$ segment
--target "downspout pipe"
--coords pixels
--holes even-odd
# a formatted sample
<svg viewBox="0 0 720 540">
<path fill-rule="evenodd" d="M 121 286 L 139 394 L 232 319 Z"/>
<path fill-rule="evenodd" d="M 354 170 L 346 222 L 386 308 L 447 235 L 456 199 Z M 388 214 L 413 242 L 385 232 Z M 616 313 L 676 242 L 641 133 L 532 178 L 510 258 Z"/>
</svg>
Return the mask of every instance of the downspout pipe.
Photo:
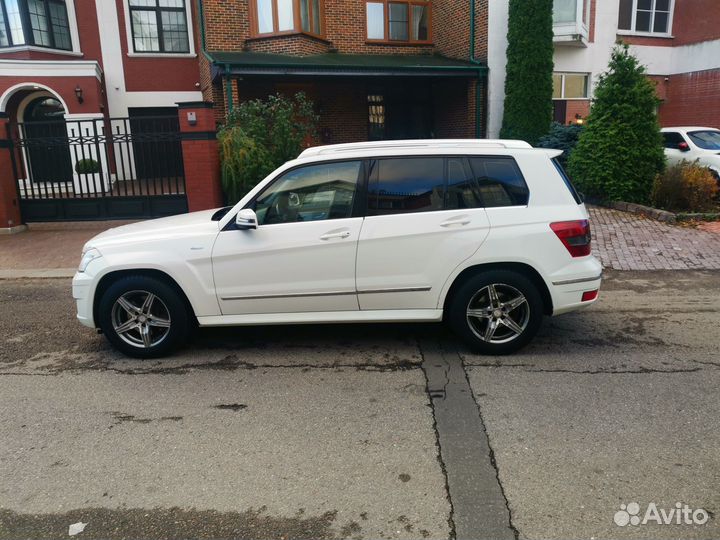
<svg viewBox="0 0 720 540">
<path fill-rule="evenodd" d="M 480 92 L 484 71 L 478 68 L 478 72 L 475 91 L 475 138 L 481 138 L 482 131 L 480 125 L 482 100 Z M 471 64 L 482 65 L 482 63 L 476 59 L 475 54 L 476 19 L 476 0 L 470 0 L 470 37 L 469 60 Z"/>
<path fill-rule="evenodd" d="M 200 32 L 201 50 L 202 53 L 210 63 L 212 65 L 217 65 L 214 59 L 207 51 L 207 42 L 205 24 L 205 18 L 203 0 L 197 0 L 197 8 Z M 232 110 L 233 106 L 232 97 L 232 82 L 228 75 L 230 71 L 229 65 L 225 64 L 223 67 L 225 76 L 225 87 L 228 105 L 228 115 Z"/>
</svg>

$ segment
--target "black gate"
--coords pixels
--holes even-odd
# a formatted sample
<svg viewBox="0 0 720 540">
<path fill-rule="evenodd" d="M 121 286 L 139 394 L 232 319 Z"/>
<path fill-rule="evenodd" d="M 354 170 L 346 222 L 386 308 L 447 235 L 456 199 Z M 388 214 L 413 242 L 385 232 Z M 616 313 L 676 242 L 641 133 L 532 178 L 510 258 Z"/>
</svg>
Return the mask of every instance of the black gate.
<svg viewBox="0 0 720 540">
<path fill-rule="evenodd" d="M 25 222 L 152 218 L 188 212 L 178 115 L 143 118 L 142 124 L 131 118 L 107 118 L 27 122 L 18 124 L 11 151 L 14 162 L 21 213 Z"/>
</svg>

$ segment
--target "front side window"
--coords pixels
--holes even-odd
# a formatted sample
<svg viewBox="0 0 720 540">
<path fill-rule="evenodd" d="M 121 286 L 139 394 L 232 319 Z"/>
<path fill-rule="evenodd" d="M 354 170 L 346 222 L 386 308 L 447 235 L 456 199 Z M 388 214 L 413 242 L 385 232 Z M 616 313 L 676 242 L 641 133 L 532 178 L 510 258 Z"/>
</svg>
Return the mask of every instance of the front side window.
<svg viewBox="0 0 720 540">
<path fill-rule="evenodd" d="M 66 5 L 64 0 L 4 0 L 0 0 L 0 47 L 6 47 L 26 45 L 65 50 L 72 50 L 72 45 Z"/>
<path fill-rule="evenodd" d="M 589 96 L 589 75 L 582 73 L 553 73 L 553 99 L 587 99 Z"/>
<path fill-rule="evenodd" d="M 255 201 L 254 208 L 260 225 L 351 218 L 357 184 L 362 168 L 360 161 L 348 161 L 317 164 L 291 170 L 285 173 L 268 187 Z"/>
<path fill-rule="evenodd" d="M 429 3 L 424 1 L 393 0 L 367 0 L 366 5 L 366 36 L 369 41 L 414 42 L 425 43 L 430 41 L 431 15 Z"/>
<path fill-rule="evenodd" d="M 129 0 L 129 9 L 131 22 L 133 49 L 135 53 L 186 53 L 190 52 L 185 0 Z"/>
<path fill-rule="evenodd" d="M 663 132 L 662 135 L 663 139 L 664 147 L 670 149 L 678 149 L 678 145 L 681 143 L 686 142 L 681 134 L 677 132 Z"/>
<path fill-rule="evenodd" d="M 664 34 L 670 34 L 674 0 L 620 0 L 619 9 L 618 28 L 621 30 L 643 33 Z"/>
<path fill-rule="evenodd" d="M 470 162 L 474 177 L 479 187 L 481 197 L 487 207 L 524 206 L 528 204 L 529 192 L 527 185 L 514 159 L 506 157 L 471 157 Z"/>
<path fill-rule="evenodd" d="M 250 0 L 253 4 L 255 21 L 254 30 L 257 35 L 280 33 L 297 32 L 302 32 L 318 36 L 322 35 L 321 14 L 321 0 Z"/>
</svg>

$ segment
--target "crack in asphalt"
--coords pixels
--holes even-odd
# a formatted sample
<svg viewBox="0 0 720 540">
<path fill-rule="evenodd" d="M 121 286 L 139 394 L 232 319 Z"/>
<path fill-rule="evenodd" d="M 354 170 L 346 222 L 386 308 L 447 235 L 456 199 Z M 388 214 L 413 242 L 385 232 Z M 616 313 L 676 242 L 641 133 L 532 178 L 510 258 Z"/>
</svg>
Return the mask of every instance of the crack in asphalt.
<svg viewBox="0 0 720 540">
<path fill-rule="evenodd" d="M 491 464 L 495 471 L 497 480 L 509 517 L 509 526 L 513 533 L 516 540 L 519 540 L 520 533 L 513 521 L 513 513 L 503 484 L 500 478 L 499 472 L 499 468 L 497 464 L 493 447 L 485 422 L 480 404 L 472 388 L 465 364 L 461 355 L 457 354 L 460 358 L 467 383 L 471 390 L 471 394 L 476 406 L 482 429 L 487 439 L 489 450 L 489 455 Z"/>
<path fill-rule="evenodd" d="M 426 393 L 428 397 L 428 405 L 431 411 L 432 417 L 432 426 L 435 437 L 436 458 L 442 471 L 446 496 L 450 509 L 448 517 L 449 535 L 449 540 L 456 540 L 456 531 L 454 519 L 454 508 L 452 499 L 450 495 L 450 491 L 446 466 L 442 458 L 442 454 L 440 444 L 440 439 L 433 401 L 433 397 L 430 388 L 430 381 L 424 369 L 423 372 L 426 382 Z M 425 361 L 424 352 L 417 341 L 417 348 L 420 353 L 421 359 L 424 362 Z M 448 371 L 446 368 L 445 373 L 445 383 L 443 389 L 444 393 L 449 381 L 448 376 Z"/>
</svg>

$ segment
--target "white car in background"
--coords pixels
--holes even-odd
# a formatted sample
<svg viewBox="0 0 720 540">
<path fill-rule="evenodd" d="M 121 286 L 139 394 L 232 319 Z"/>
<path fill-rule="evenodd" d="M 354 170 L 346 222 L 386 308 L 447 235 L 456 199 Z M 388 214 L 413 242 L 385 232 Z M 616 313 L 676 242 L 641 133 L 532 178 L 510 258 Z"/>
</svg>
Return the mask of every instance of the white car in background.
<svg viewBox="0 0 720 540">
<path fill-rule="evenodd" d="M 130 356 L 149 357 L 164 355 L 181 344 L 194 326 L 433 321 L 447 321 L 474 350 L 487 354 L 507 354 L 527 344 L 539 328 L 543 315 L 555 315 L 586 307 L 597 299 L 603 268 L 591 254 L 588 212 L 556 158 L 562 151 L 533 148 L 521 141 L 461 140 L 414 140 L 359 143 L 310 148 L 272 173 L 234 206 L 117 227 L 92 238 L 86 245 L 72 286 L 80 323 L 101 330 L 113 346 Z"/>
<path fill-rule="evenodd" d="M 664 142 L 665 152 L 669 165 L 673 165 L 685 160 L 691 162 L 695 161 L 711 170 L 716 178 L 720 182 L 720 129 L 705 127 L 666 127 L 661 130 Z"/>
</svg>

